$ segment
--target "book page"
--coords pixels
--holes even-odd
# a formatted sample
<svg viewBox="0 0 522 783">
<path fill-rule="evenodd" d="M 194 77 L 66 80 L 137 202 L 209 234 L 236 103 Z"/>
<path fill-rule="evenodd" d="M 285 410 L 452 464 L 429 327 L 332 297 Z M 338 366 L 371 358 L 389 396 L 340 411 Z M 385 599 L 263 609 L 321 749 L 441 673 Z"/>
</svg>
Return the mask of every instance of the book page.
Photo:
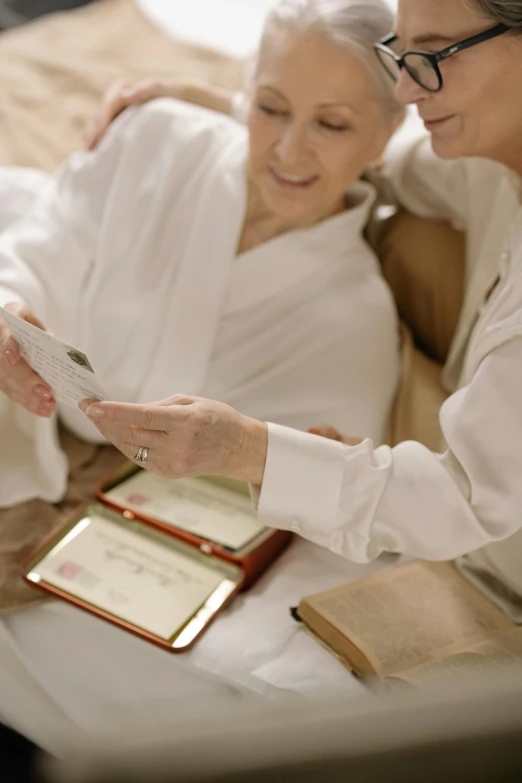
<svg viewBox="0 0 522 783">
<path fill-rule="evenodd" d="M 83 520 L 56 546 L 43 558 L 29 576 L 36 574 L 41 580 L 166 640 L 170 639 L 195 613 L 223 581 L 223 574 L 168 546 L 164 546 L 135 531 L 97 515 L 93 515 Z"/>
<path fill-rule="evenodd" d="M 111 489 L 105 493 L 106 497 L 133 511 L 155 518 L 234 551 L 242 548 L 265 529 L 259 522 L 251 503 L 249 496 L 217 486 L 205 480 L 194 478 L 170 480 L 146 471 L 140 471 Z"/>
<path fill-rule="evenodd" d="M 100 400 L 109 398 L 101 382 L 96 376 L 89 360 L 83 351 L 30 324 L 0 306 L 0 316 L 6 323 L 20 347 L 22 356 L 29 365 L 50 387 L 57 401 L 76 407 L 80 401 L 86 398 Z"/>
<path fill-rule="evenodd" d="M 340 654 L 349 659 L 354 647 L 361 652 L 377 675 L 382 677 L 401 672 L 423 663 L 445 657 L 513 627 L 511 622 L 476 590 L 459 576 L 451 564 L 416 562 L 401 566 L 303 600 L 299 607 L 299 615 Z"/>
<path fill-rule="evenodd" d="M 500 676 L 508 673 L 522 675 L 522 629 L 518 629 L 506 634 L 502 634 L 494 639 L 475 645 L 464 651 L 439 660 L 420 665 L 397 676 L 401 681 L 417 687 L 435 686 L 440 683 L 467 680 L 493 675 Z"/>
</svg>

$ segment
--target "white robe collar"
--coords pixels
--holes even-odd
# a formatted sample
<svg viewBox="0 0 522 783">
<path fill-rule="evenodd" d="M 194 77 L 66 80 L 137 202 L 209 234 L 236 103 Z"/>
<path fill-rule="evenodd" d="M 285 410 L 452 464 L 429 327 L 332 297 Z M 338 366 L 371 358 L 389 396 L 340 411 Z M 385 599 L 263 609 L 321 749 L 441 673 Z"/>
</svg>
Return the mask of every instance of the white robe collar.
<svg viewBox="0 0 522 783">
<path fill-rule="evenodd" d="M 358 181 L 347 192 L 356 205 L 314 226 L 285 233 L 239 255 L 233 267 L 229 283 L 225 309 L 227 314 L 248 308 L 279 293 L 295 284 L 307 276 L 336 261 L 342 264 L 364 263 L 369 256 L 354 253 L 350 258 L 351 251 L 363 242 L 363 231 L 369 219 L 369 215 L 376 198 L 376 189 L 368 182 Z M 296 255 L 296 245 L 300 252 Z"/>
</svg>

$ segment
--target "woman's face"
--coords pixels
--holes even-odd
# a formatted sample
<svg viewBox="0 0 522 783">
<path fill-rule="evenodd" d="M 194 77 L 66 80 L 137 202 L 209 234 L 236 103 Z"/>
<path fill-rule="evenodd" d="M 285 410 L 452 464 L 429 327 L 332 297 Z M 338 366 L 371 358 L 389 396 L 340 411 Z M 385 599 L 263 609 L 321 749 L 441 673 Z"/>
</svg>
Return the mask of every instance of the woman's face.
<svg viewBox="0 0 522 783">
<path fill-rule="evenodd" d="M 299 32 L 277 31 L 261 57 L 255 81 L 248 123 L 250 140 L 249 177 L 268 212 L 287 220 L 305 223 L 325 216 L 339 209 L 346 190 L 368 165 L 380 156 L 393 129 L 385 122 L 383 110 L 377 99 L 374 81 L 364 65 L 342 47 L 330 42 L 318 31 Z"/>
<path fill-rule="evenodd" d="M 442 158 L 453 158 L 462 156 L 487 157 L 509 164 L 522 161 L 522 101 L 519 96 L 522 80 L 522 36 L 506 33 L 439 62 L 444 87 L 437 93 L 429 93 L 418 86 L 403 69 L 397 87 L 397 96 L 404 103 L 416 104 L 420 115 L 431 134 L 434 151 Z M 396 28 L 399 50 L 417 49 L 435 52 L 494 26 L 495 22 L 483 16 L 471 0 L 399 0 Z"/>
</svg>

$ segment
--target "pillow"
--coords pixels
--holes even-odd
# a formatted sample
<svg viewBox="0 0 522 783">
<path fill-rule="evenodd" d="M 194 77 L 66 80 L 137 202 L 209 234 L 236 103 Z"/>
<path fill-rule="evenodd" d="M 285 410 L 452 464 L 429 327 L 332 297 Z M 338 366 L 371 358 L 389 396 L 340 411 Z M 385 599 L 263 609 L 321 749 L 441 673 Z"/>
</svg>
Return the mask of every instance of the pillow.
<svg viewBox="0 0 522 783">
<path fill-rule="evenodd" d="M 465 266 L 465 236 L 447 224 L 415 217 L 401 210 L 392 217 L 383 222 L 376 246 L 382 265 L 384 276 L 393 291 L 401 320 L 401 376 L 388 427 L 387 442 L 392 446 L 404 440 L 416 440 L 437 453 L 443 448 L 438 411 L 448 395 L 441 382 L 442 368 L 448 354 L 460 313 L 463 298 Z"/>
<path fill-rule="evenodd" d="M 461 310 L 464 292 L 465 272 L 465 235 L 447 223 L 428 220 L 414 216 L 402 210 L 383 222 L 376 246 L 376 250 L 382 264 L 383 274 L 393 292 L 401 318 L 411 330 L 415 344 L 430 358 L 442 363 L 446 360 Z"/>
</svg>

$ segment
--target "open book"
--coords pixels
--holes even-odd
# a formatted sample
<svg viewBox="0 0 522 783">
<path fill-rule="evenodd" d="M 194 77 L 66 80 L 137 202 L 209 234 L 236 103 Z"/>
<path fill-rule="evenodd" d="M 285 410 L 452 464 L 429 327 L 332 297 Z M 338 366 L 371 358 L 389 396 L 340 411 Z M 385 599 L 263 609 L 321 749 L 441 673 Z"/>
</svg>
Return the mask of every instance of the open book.
<svg viewBox="0 0 522 783">
<path fill-rule="evenodd" d="M 364 678 L 399 679 L 412 685 L 427 685 L 455 677 L 469 677 L 497 671 L 517 669 L 522 675 L 522 628 L 515 625 L 485 597 L 461 577 L 450 563 L 412 562 L 337 588 L 304 598 L 300 602 L 295 614 L 305 627 L 353 672 Z"/>
</svg>

